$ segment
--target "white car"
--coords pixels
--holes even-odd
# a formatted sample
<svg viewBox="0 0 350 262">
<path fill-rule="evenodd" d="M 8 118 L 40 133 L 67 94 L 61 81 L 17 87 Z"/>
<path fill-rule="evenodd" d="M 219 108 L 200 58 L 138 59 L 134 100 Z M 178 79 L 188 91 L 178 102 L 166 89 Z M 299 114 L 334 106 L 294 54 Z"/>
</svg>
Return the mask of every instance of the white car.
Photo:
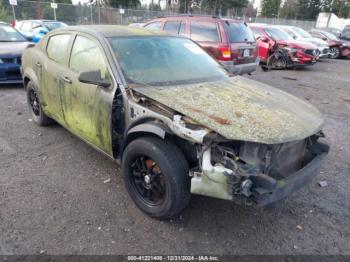
<svg viewBox="0 0 350 262">
<path fill-rule="evenodd" d="M 319 52 L 318 56 L 319 58 L 330 57 L 330 50 L 329 46 L 327 42 L 321 39 L 317 38 L 314 37 L 304 30 L 298 27 L 294 26 L 277 26 L 281 29 L 290 35 L 296 40 L 312 43 L 312 44 L 316 45 Z"/>
</svg>

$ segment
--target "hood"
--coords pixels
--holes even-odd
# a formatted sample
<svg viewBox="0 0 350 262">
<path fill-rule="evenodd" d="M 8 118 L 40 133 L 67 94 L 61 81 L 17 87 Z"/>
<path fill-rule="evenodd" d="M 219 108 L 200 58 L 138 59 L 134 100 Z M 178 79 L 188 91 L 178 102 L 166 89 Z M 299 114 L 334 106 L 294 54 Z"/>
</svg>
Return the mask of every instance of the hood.
<svg viewBox="0 0 350 262">
<path fill-rule="evenodd" d="M 310 42 L 301 41 L 297 40 L 280 40 L 276 42 L 280 43 L 278 44 L 286 45 L 292 48 L 312 49 L 317 49 L 317 47 L 313 44 Z"/>
<path fill-rule="evenodd" d="M 0 42 L 0 55 L 2 56 L 7 55 L 14 56 L 18 56 L 22 54 L 24 50 L 30 43 L 28 42 Z"/>
<path fill-rule="evenodd" d="M 316 45 L 327 46 L 328 46 L 328 43 L 325 41 L 321 39 L 317 38 L 301 38 L 297 40 L 299 40 L 299 41 L 311 43 Z"/>
<path fill-rule="evenodd" d="M 310 104 L 291 95 L 282 91 L 262 83 L 239 76 L 222 81 L 188 85 L 160 87 L 135 87 L 133 90 L 166 106 L 175 110 L 202 125 L 220 134 L 228 139 L 255 142 L 267 144 L 276 144 L 299 140 L 303 139 L 316 133 L 322 128 L 324 121 L 320 112 Z"/>
</svg>

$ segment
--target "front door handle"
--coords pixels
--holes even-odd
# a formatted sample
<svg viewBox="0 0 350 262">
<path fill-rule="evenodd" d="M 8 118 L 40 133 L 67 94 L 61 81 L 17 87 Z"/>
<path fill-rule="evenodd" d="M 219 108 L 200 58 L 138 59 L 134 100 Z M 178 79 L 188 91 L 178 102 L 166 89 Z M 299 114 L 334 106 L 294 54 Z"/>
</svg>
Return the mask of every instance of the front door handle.
<svg viewBox="0 0 350 262">
<path fill-rule="evenodd" d="M 40 68 L 42 67 L 42 64 L 40 62 L 36 62 L 36 64 L 35 65 Z"/>
<path fill-rule="evenodd" d="M 63 76 L 62 79 L 64 82 L 71 84 L 72 82 L 72 81 L 69 77 L 65 76 Z"/>
</svg>

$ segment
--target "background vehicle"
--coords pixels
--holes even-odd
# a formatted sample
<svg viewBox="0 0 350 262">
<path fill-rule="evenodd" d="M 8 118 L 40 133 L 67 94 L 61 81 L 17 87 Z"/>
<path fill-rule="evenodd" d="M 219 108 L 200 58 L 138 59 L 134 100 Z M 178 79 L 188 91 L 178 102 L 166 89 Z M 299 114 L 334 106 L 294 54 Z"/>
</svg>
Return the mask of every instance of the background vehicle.
<svg viewBox="0 0 350 262">
<path fill-rule="evenodd" d="M 316 28 L 311 31 L 316 30 L 318 30 L 328 32 L 336 36 L 337 37 L 339 37 L 342 31 L 343 30 L 341 30 L 337 28 L 327 27 L 324 27 L 320 28 Z"/>
<path fill-rule="evenodd" d="M 346 26 L 342 31 L 339 37 L 342 40 L 346 41 L 350 41 L 350 26 Z"/>
<path fill-rule="evenodd" d="M 258 63 L 257 52 L 257 45 L 253 34 L 249 28 L 244 22 L 208 16 L 197 16 L 187 15 L 185 16 L 179 16 L 161 17 L 145 23 L 144 28 L 153 30 L 156 29 L 163 30 L 171 34 L 185 36 L 191 39 L 201 46 L 205 51 L 226 67 L 228 71 L 239 75 L 254 72 Z"/>
<path fill-rule="evenodd" d="M 331 58 L 346 57 L 350 57 L 350 43 L 345 41 L 341 40 L 331 33 L 324 31 L 314 29 L 309 33 L 313 36 L 321 39 L 325 41 L 329 44 L 330 48 L 330 52 Z"/>
<path fill-rule="evenodd" d="M 279 26 L 277 27 L 281 29 L 293 37 L 293 39 L 306 42 L 311 43 L 317 46 L 318 52 L 318 54 L 317 54 L 320 58 L 329 57 L 330 53 L 330 49 L 328 43 L 322 40 L 323 39 L 316 38 L 314 37 L 304 30 L 298 27 L 292 26 Z"/>
<path fill-rule="evenodd" d="M 25 38 L 15 29 L 9 25 L 5 23 L 0 23 L 0 84 L 15 84 L 22 83 L 22 79 L 20 71 L 21 61 L 21 56 L 23 51 L 29 44 Z"/>
<path fill-rule="evenodd" d="M 188 204 L 191 193 L 214 197 L 243 203 L 247 201 L 262 206 L 275 202 L 298 190 L 319 173 L 320 166 L 328 151 L 328 146 L 318 141 L 321 136 L 324 119 L 318 110 L 306 102 L 280 90 L 240 76 L 230 77 L 220 65 L 196 44 L 187 38 L 153 34 L 146 30 L 120 26 L 90 26 L 59 29 L 48 34 L 36 45 L 26 50 L 23 55 L 23 74 L 28 103 L 34 123 L 47 126 L 52 118 L 111 158 L 121 160 L 123 176 L 126 187 L 135 204 L 143 211 L 152 217 L 163 218 L 174 216 Z"/>
<path fill-rule="evenodd" d="M 32 40 L 32 42 L 36 42 L 40 41 L 43 36 L 48 32 L 55 29 L 65 26 L 67 26 L 65 23 L 53 20 L 25 20 L 21 21 L 16 21 L 15 24 L 15 28 L 21 32 L 25 37 L 33 39 Z"/>
<path fill-rule="evenodd" d="M 286 67 L 291 67 L 309 65 L 316 63 L 317 52 L 317 48 L 313 44 L 299 41 L 295 40 L 289 35 L 277 27 L 260 24 L 250 24 L 250 27 L 253 31 L 255 35 L 258 39 L 259 53 L 259 57 L 262 65 L 266 65 L 269 57 L 274 53 L 276 43 L 280 48 L 283 48 L 288 51 L 288 54 L 293 64 L 286 64 Z"/>
</svg>

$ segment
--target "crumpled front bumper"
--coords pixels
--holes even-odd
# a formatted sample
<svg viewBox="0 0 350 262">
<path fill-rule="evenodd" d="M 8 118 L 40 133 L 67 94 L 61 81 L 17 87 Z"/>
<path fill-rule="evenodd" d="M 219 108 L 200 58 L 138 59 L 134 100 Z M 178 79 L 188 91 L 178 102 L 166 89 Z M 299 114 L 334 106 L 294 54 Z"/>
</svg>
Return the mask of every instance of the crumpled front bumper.
<svg viewBox="0 0 350 262">
<path fill-rule="evenodd" d="M 295 173 L 289 175 L 284 179 L 278 180 L 266 175 L 256 175 L 248 176 L 249 183 L 252 183 L 249 189 L 248 188 L 249 193 L 243 193 L 242 195 L 232 194 L 232 186 L 229 181 L 233 174 L 233 171 L 220 165 L 212 165 L 210 156 L 211 154 L 210 149 L 206 150 L 203 155 L 202 168 L 202 173 L 194 173 L 191 182 L 191 193 L 222 199 L 233 200 L 238 197 L 246 197 L 251 201 L 261 207 L 265 206 L 278 201 L 299 190 L 314 178 L 319 172 L 322 162 L 328 153 L 329 145 L 317 142 L 309 149 L 313 157 L 307 164 Z M 241 192 L 245 191 L 243 184 L 248 180 L 244 180 L 241 184 Z"/>
<path fill-rule="evenodd" d="M 330 147 L 326 144 L 318 143 L 313 146 L 312 150 L 316 153 L 316 156 L 305 166 L 301 169 L 295 173 L 290 175 L 286 179 L 278 180 L 276 186 L 273 190 L 268 190 L 264 188 L 258 187 L 253 189 L 253 200 L 259 207 L 265 206 L 280 200 L 286 197 L 292 193 L 297 191 L 311 181 L 319 172 L 322 162 L 328 153 Z"/>
</svg>

